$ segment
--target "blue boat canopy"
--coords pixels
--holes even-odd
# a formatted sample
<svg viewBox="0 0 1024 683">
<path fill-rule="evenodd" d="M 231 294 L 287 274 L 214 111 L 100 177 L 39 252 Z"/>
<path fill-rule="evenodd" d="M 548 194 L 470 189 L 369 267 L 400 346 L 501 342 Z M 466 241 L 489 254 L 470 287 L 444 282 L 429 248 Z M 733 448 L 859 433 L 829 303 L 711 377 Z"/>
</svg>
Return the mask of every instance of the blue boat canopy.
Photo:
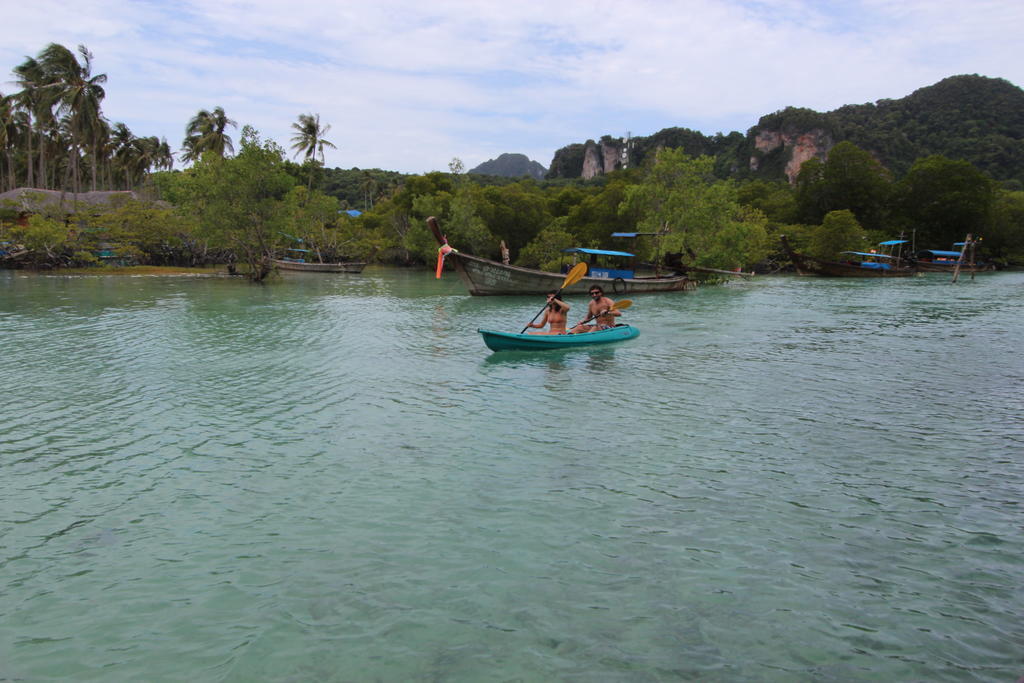
<svg viewBox="0 0 1024 683">
<path fill-rule="evenodd" d="M 957 258 L 961 256 L 960 252 L 955 251 L 933 250 L 922 250 L 918 253 L 925 253 L 940 257 Z"/>
<path fill-rule="evenodd" d="M 848 254 L 860 256 L 871 257 L 877 257 L 887 259 L 891 259 L 896 258 L 889 255 L 876 253 L 872 253 L 851 251 L 845 251 L 841 254 Z"/>
<path fill-rule="evenodd" d="M 884 241 L 879 243 L 879 246 L 891 246 L 908 243 L 908 240 L 890 240 Z"/>
<path fill-rule="evenodd" d="M 614 232 L 610 235 L 613 237 L 637 237 L 639 233 L 633 232 Z"/>
<path fill-rule="evenodd" d="M 562 249 L 563 253 L 582 253 L 592 255 L 621 256 L 622 257 L 633 257 L 635 254 L 620 251 L 616 251 L 595 249 L 574 247 L 572 248 Z"/>
</svg>

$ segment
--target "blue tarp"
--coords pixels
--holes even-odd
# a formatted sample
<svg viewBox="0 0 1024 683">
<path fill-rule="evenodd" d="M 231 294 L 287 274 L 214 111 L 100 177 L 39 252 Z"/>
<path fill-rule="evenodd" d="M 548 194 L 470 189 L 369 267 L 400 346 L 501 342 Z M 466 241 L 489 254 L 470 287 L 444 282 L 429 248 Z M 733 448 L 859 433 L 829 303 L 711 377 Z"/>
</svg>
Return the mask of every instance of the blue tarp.
<svg viewBox="0 0 1024 683">
<path fill-rule="evenodd" d="M 879 242 L 879 246 L 891 246 L 908 243 L 908 240 L 891 240 L 887 241 Z"/>
<path fill-rule="evenodd" d="M 891 259 L 896 257 L 884 254 L 872 253 L 850 251 L 840 252 L 843 254 L 848 254 L 867 257 L 876 257 L 886 259 Z"/>
<path fill-rule="evenodd" d="M 960 252 L 953 251 L 935 250 L 923 250 L 917 253 L 920 254 L 930 254 L 937 257 L 954 258 L 959 259 L 960 255 Z"/>
<path fill-rule="evenodd" d="M 598 249 L 582 248 L 569 248 L 561 250 L 565 253 L 583 253 L 593 255 L 620 256 L 621 257 L 633 257 L 635 254 L 620 251 L 602 250 Z"/>
<path fill-rule="evenodd" d="M 632 232 L 614 232 L 610 235 L 613 237 L 628 237 L 632 238 L 637 236 L 640 233 Z"/>
</svg>

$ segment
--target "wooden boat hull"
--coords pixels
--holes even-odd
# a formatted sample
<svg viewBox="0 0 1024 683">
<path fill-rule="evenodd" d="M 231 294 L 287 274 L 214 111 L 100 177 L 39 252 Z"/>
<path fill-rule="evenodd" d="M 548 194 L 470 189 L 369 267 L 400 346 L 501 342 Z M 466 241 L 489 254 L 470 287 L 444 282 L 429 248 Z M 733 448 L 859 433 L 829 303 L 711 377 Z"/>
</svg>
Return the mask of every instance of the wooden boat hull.
<svg viewBox="0 0 1024 683">
<path fill-rule="evenodd" d="M 922 261 L 918 261 L 914 263 L 918 270 L 922 272 L 951 274 L 955 272 L 956 268 L 956 264 L 936 263 Z M 992 272 L 996 269 L 994 264 L 961 264 L 960 269 L 960 273 L 973 273 Z"/>
<path fill-rule="evenodd" d="M 565 274 L 554 273 L 504 264 L 459 252 L 452 252 L 448 258 L 453 260 L 457 272 L 470 294 L 480 296 L 507 295 L 541 295 L 560 288 L 565 279 Z M 562 293 L 575 294 L 585 294 L 592 285 L 599 285 L 608 295 L 620 295 L 691 290 L 695 288 L 695 283 L 685 276 L 634 278 L 608 278 L 584 277 L 577 283 L 565 289 Z"/>
<path fill-rule="evenodd" d="M 478 329 L 486 345 L 493 351 L 514 350 L 552 350 L 606 344 L 636 338 L 639 334 L 639 329 L 629 325 L 619 325 L 610 329 L 578 334 L 550 335 L 540 335 L 520 334 Z"/>
<path fill-rule="evenodd" d="M 274 265 L 283 270 L 314 272 L 351 273 L 360 273 L 368 263 L 362 262 L 324 263 L 290 261 L 281 259 L 273 259 Z"/>
</svg>

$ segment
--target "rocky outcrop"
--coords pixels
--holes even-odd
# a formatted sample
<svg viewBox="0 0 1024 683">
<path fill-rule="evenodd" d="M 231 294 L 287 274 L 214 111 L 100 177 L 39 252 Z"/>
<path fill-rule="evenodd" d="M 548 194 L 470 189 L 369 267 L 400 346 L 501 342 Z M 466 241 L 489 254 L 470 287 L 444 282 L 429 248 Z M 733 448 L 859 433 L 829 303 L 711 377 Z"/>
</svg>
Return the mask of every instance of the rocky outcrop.
<svg viewBox="0 0 1024 683">
<path fill-rule="evenodd" d="M 625 166 L 625 143 L 620 139 L 605 137 L 599 143 L 589 139 L 584 146 L 583 166 L 581 177 L 585 179 L 590 179 L 599 175 L 610 173 Z"/>
<path fill-rule="evenodd" d="M 760 154 L 751 156 L 750 167 L 753 172 L 759 170 L 762 158 L 773 153 L 781 153 L 787 155 L 788 159 L 785 165 L 784 172 L 790 183 L 794 184 L 803 163 L 813 157 L 824 161 L 834 145 L 833 135 L 823 129 L 816 128 L 805 132 L 795 132 L 771 130 L 764 130 L 757 133 L 754 142 L 754 147 Z"/>
</svg>

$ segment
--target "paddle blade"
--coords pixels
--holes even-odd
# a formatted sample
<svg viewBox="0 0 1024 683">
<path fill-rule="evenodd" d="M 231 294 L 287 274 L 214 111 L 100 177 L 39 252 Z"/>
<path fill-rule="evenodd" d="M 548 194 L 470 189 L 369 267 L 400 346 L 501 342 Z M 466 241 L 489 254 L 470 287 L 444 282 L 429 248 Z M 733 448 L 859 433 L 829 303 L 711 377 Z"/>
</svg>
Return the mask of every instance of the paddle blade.
<svg viewBox="0 0 1024 683">
<path fill-rule="evenodd" d="M 611 307 L 612 310 L 617 310 L 621 311 L 627 309 L 633 305 L 633 300 L 623 299 L 625 300 L 616 301 Z"/>
<path fill-rule="evenodd" d="M 444 262 L 444 253 L 439 250 L 437 258 L 436 271 L 435 275 L 436 279 L 440 279 L 442 275 L 443 266 Z"/>
<path fill-rule="evenodd" d="M 587 264 L 584 262 L 580 262 L 570 270 L 565 279 L 561 288 L 564 289 L 580 281 L 585 275 L 587 271 Z"/>
</svg>

